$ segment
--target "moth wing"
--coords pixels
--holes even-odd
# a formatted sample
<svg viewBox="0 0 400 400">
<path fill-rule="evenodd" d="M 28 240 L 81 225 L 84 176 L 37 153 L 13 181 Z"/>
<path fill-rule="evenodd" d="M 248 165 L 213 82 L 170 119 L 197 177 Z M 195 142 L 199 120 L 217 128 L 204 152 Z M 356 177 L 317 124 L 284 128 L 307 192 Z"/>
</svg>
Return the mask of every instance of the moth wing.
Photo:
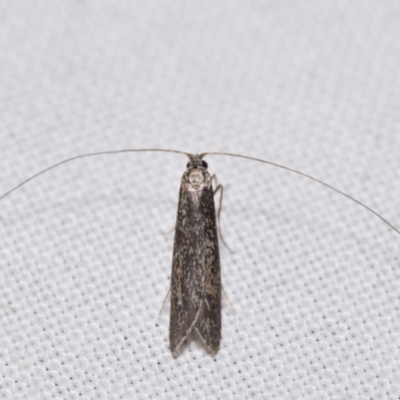
<svg viewBox="0 0 400 400">
<path fill-rule="evenodd" d="M 208 188 L 203 188 L 198 199 L 194 199 L 191 193 L 181 188 L 180 192 L 174 244 L 171 285 L 170 347 L 175 358 L 179 353 L 184 342 L 198 337 L 210 352 L 214 354 L 218 353 L 221 336 L 221 286 L 218 238 L 214 200 L 212 187 Z"/>
<path fill-rule="evenodd" d="M 221 292 L 220 271 L 219 264 L 217 268 L 211 267 L 212 270 L 206 278 L 206 285 L 202 305 L 201 314 L 197 321 L 195 328 L 197 334 L 203 343 L 214 356 L 217 353 L 219 349 L 221 337 Z"/>
</svg>

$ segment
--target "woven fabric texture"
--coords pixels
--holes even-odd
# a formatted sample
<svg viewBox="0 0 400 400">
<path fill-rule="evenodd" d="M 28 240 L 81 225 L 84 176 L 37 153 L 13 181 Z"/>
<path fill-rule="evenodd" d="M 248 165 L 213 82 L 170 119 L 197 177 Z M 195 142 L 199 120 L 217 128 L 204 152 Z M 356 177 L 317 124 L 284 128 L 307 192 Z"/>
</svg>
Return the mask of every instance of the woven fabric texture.
<svg viewBox="0 0 400 400">
<path fill-rule="evenodd" d="M 225 187 L 221 223 L 224 238 L 234 253 L 221 246 L 222 282 L 236 312 L 223 300 L 221 349 L 214 359 L 195 343 L 173 360 L 168 343 L 169 303 L 157 318 L 170 283 L 173 234 L 165 234 L 174 226 L 180 180 L 187 162 L 186 156 L 164 153 L 127 153 L 81 159 L 65 164 L 35 179 L 0 202 L 0 399 L 190 399 L 369 400 L 400 399 L 400 236 L 372 214 L 352 201 L 304 177 L 256 162 L 221 156 L 206 157 L 210 170 Z M 0 194 L 53 163 L 82 153 L 132 148 L 170 148 L 191 152 L 228 151 L 270 160 L 318 177 L 363 202 L 400 227 L 400 184 L 400 2 L 381 0 L 323 1 L 275 0 L 152 1 L 78 0 L 29 2 L 20 0 L 0 3 Z"/>
</svg>

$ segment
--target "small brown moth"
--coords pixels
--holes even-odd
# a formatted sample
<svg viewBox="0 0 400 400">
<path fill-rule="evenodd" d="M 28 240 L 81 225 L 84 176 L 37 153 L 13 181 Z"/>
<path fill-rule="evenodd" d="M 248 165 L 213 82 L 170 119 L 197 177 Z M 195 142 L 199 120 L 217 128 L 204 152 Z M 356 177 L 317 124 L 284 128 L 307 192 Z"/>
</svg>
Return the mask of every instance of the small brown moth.
<svg viewBox="0 0 400 400">
<path fill-rule="evenodd" d="M 190 155 L 190 161 L 187 166 L 187 171 L 182 175 L 175 232 L 172 267 L 171 288 L 171 310 L 169 334 L 171 350 L 174 357 L 178 355 L 183 343 L 190 338 L 198 337 L 213 356 L 219 351 L 221 335 L 221 283 L 220 264 L 217 226 L 211 175 L 207 172 L 207 163 L 198 156 Z"/>
<path fill-rule="evenodd" d="M 56 167 L 76 159 L 100 155 L 128 152 L 166 152 L 182 154 L 186 155 L 189 159 L 186 172 L 182 175 L 176 224 L 172 265 L 171 292 L 171 310 L 169 334 L 171 351 L 174 357 L 179 356 L 184 344 L 193 339 L 198 339 L 213 356 L 219 351 L 221 336 L 221 279 L 217 225 L 214 198 L 215 192 L 223 188 L 219 185 L 214 192 L 212 185 L 212 177 L 207 170 L 207 163 L 202 159 L 207 155 L 221 155 L 242 158 L 260 162 L 290 171 L 312 180 L 329 188 L 357 203 L 378 217 L 400 235 L 400 231 L 379 214 L 358 200 L 334 187 L 314 177 L 294 169 L 265 160 L 243 155 L 221 152 L 211 152 L 194 155 L 182 151 L 163 149 L 127 149 L 84 154 L 67 159 L 53 165 L 35 174 L 4 194 L 0 196 L 1 200 L 31 180 Z"/>
</svg>

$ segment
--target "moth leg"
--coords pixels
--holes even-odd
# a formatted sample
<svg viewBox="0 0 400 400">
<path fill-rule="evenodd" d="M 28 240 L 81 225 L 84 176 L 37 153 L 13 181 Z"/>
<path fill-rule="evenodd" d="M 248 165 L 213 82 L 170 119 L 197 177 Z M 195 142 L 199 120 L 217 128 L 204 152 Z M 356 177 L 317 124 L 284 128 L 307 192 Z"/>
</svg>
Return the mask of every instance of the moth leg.
<svg viewBox="0 0 400 400">
<path fill-rule="evenodd" d="M 176 226 L 174 225 L 175 226 L 168 231 L 167 232 L 161 231 L 161 234 L 165 236 L 169 236 L 171 234 L 175 231 Z M 174 204 L 175 204 L 176 207 L 176 203 L 172 202 Z"/>
<path fill-rule="evenodd" d="M 167 232 L 160 232 L 163 234 L 161 235 L 168 236 L 174 232 L 175 230 L 175 226 L 172 228 Z"/>
<path fill-rule="evenodd" d="M 214 180 L 215 182 L 215 184 L 218 185 L 217 177 L 216 174 L 213 174 L 211 177 L 211 184 Z M 215 195 L 215 190 L 214 193 Z"/>
<path fill-rule="evenodd" d="M 167 300 L 168 299 L 171 292 L 171 288 L 170 287 L 167 293 L 167 295 L 166 295 L 161 308 L 158 314 L 158 320 L 160 317 L 162 312 Z"/>
<path fill-rule="evenodd" d="M 231 301 L 224 288 L 222 284 L 221 283 L 221 288 L 225 298 L 226 298 L 228 304 L 234 314 L 236 314 L 236 312 L 232 302 Z"/>
<path fill-rule="evenodd" d="M 223 195 L 223 186 L 220 184 L 218 184 L 214 191 L 214 197 L 219 190 L 221 192 L 219 200 L 219 204 L 217 213 L 218 229 L 218 233 L 220 237 L 222 242 L 227 249 L 232 253 L 234 253 L 234 251 L 228 246 L 223 237 L 220 223 L 220 219 L 222 207 Z M 216 180 L 216 176 L 214 175 L 213 176 Z"/>
</svg>

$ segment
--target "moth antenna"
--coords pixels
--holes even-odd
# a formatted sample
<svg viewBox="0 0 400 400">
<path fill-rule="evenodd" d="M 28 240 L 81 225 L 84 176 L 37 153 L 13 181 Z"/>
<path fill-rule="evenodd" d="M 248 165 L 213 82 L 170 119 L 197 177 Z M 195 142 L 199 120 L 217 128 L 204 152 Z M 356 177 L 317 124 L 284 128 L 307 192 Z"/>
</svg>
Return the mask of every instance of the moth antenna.
<svg viewBox="0 0 400 400">
<path fill-rule="evenodd" d="M 197 156 L 201 159 L 208 155 L 218 155 L 229 156 L 246 159 L 259 162 L 292 172 L 314 181 L 344 196 L 363 207 L 371 213 L 379 218 L 397 233 L 400 235 L 400 232 L 397 228 L 381 215 L 365 204 L 346 193 L 323 181 L 312 176 L 295 169 L 282 165 L 266 160 L 234 153 L 222 152 L 205 152 Z M 0 201 L 32 180 L 49 171 L 63 164 L 82 158 L 104 155 L 132 152 L 166 152 L 186 155 L 191 161 L 193 155 L 184 151 L 165 149 L 123 149 L 121 150 L 117 150 L 89 153 L 83 154 L 66 159 L 52 165 L 31 176 L 0 196 Z"/>
<path fill-rule="evenodd" d="M 382 220 L 386 224 L 396 232 L 400 235 L 400 231 L 386 219 L 381 215 L 365 204 L 346 193 L 338 189 L 333 186 L 322 181 L 298 170 L 266 160 L 261 159 L 249 156 L 242 155 L 233 153 L 223 152 L 207 152 L 199 155 L 202 158 L 209 155 L 218 155 L 229 156 L 251 160 L 263 163 L 292 172 L 307 178 L 327 187 L 332 190 L 344 196 L 363 207 L 370 212 Z"/>
<path fill-rule="evenodd" d="M 44 169 L 28 178 L 0 196 L 0 201 L 18 189 L 26 184 L 30 181 L 47 172 L 63 164 L 82 158 L 104 155 L 133 152 L 164 152 L 182 154 L 186 155 L 190 160 L 192 155 L 186 152 L 177 150 L 161 149 L 123 149 L 121 150 L 102 151 L 100 152 L 88 153 L 75 156 L 64 160 L 54 164 Z"/>
</svg>

